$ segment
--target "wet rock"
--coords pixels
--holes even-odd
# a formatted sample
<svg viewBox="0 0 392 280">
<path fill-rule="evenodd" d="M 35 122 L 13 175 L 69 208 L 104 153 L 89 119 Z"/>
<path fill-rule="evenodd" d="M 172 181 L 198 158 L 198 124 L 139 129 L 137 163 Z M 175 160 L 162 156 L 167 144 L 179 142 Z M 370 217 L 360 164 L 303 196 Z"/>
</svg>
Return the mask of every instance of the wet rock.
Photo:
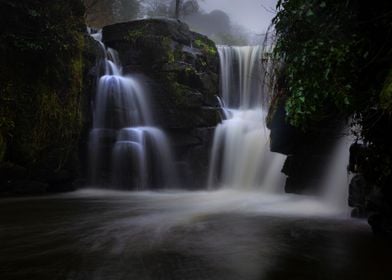
<svg viewBox="0 0 392 280">
<path fill-rule="evenodd" d="M 375 234 L 387 236 L 392 237 L 392 203 L 384 193 L 379 190 L 373 190 L 371 194 L 368 197 L 367 201 L 366 210 L 369 212 L 368 217 L 368 221 L 372 229 Z"/>
<path fill-rule="evenodd" d="M 13 192 L 14 190 L 13 191 L 14 182 L 22 180 L 27 180 L 28 176 L 28 171 L 25 167 L 15 164 L 8 162 L 4 162 L 6 163 L 1 163 L 0 168 L 0 195 L 6 195 Z"/>
<path fill-rule="evenodd" d="M 350 188 L 349 204 L 355 207 L 352 214 L 353 216 L 368 217 L 368 221 L 374 233 L 381 235 L 392 236 L 392 191 L 391 187 L 392 181 L 390 161 L 392 152 L 391 148 L 391 137 L 384 132 L 391 128 L 391 122 L 390 117 L 384 115 L 384 112 L 378 112 L 373 108 L 369 114 L 364 116 L 366 130 L 361 131 L 365 136 L 365 144 L 356 142 L 350 146 L 350 162 L 348 167 L 349 171 L 356 174 L 352 180 Z M 373 119 L 377 116 L 377 122 Z"/>
<path fill-rule="evenodd" d="M 103 30 L 104 32 L 104 41 L 106 42 L 121 41 L 125 39 L 137 41 L 139 38 L 139 36 L 152 36 L 157 35 L 171 38 L 176 41 L 184 45 L 188 45 L 191 43 L 190 38 L 190 32 L 188 26 L 180 21 L 173 19 L 168 19 L 162 18 L 158 19 L 157 18 L 153 19 L 143 20 L 138 20 L 115 24 L 113 25 L 105 26 Z M 151 42 L 151 40 L 147 38 L 146 42 Z"/>
<path fill-rule="evenodd" d="M 46 183 L 38 181 L 24 180 L 21 180 L 13 182 L 9 185 L 12 190 L 12 194 L 17 195 L 40 195 L 44 194 L 48 191 L 49 187 L 50 186 Z"/>
<path fill-rule="evenodd" d="M 303 133 L 298 129 L 292 126 L 286 122 L 286 113 L 283 102 L 279 103 L 281 104 L 277 104 L 275 110 L 270 109 L 269 115 L 267 119 L 267 127 L 271 130 L 270 139 L 271 139 L 270 146 L 271 151 L 287 155 L 293 154 L 294 151 L 298 145 Z"/>
<path fill-rule="evenodd" d="M 330 118 L 319 122 L 306 131 L 302 131 L 301 129 L 294 127 L 287 122 L 285 107 L 285 96 L 274 97 L 267 118 L 267 127 L 271 130 L 270 139 L 270 151 L 288 155 L 283 167 L 282 172 L 288 176 L 285 185 L 285 191 L 291 193 L 316 193 L 323 184 L 323 176 L 328 166 L 331 159 L 331 152 L 335 145 L 342 135 L 340 135 L 344 121 Z"/>
<path fill-rule="evenodd" d="M 204 187 L 207 174 L 210 145 L 212 140 L 214 127 L 221 121 L 221 109 L 217 97 L 219 90 L 219 58 L 215 44 L 205 36 L 191 31 L 186 24 L 176 20 L 166 19 L 146 19 L 106 26 L 103 30 L 103 40 L 106 45 L 118 51 L 120 59 L 123 65 L 124 72 L 140 78 L 149 92 L 151 108 L 155 121 L 155 125 L 161 128 L 167 133 L 174 148 L 177 165 L 181 170 L 183 179 L 181 184 L 190 188 L 195 186 Z"/>
<path fill-rule="evenodd" d="M 358 143 L 353 143 L 350 147 L 350 157 L 349 162 L 348 171 L 356 173 L 360 172 L 360 169 L 365 163 L 368 152 L 368 149 L 366 145 Z"/>
<path fill-rule="evenodd" d="M 364 177 L 361 175 L 355 175 L 352 179 L 349 186 L 349 196 L 348 200 L 349 206 L 354 208 L 352 212 L 352 216 L 358 218 L 362 218 L 366 217 L 366 200 L 368 195 L 370 191 L 370 188 Z"/>
<path fill-rule="evenodd" d="M 219 91 L 219 72 L 218 68 L 219 58 L 215 44 L 205 36 L 190 31 L 187 25 L 177 20 L 163 19 L 148 19 L 116 24 L 108 26 L 103 29 L 103 40 L 107 46 L 116 49 L 118 52 L 126 73 L 141 75 L 150 91 L 153 114 L 161 126 L 169 128 L 208 126 L 216 126 L 221 118 L 211 118 L 211 110 L 220 111 L 217 107 L 212 107 L 206 110 L 204 106 L 212 106 L 212 101 Z"/>
<path fill-rule="evenodd" d="M 9 162 L 5 162 L 0 165 L 0 183 L 4 184 L 8 182 L 9 181 L 26 179 L 28 176 L 28 171 L 25 167 L 15 164 Z"/>
</svg>

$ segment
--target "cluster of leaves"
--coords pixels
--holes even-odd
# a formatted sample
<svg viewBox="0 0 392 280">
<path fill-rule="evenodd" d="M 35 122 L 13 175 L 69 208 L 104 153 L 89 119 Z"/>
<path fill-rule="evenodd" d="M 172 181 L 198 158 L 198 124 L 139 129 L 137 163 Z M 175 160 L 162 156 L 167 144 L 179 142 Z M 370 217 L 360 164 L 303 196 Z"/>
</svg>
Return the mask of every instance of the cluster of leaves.
<svg viewBox="0 0 392 280">
<path fill-rule="evenodd" d="M 362 56 L 362 41 L 355 29 L 356 15 L 349 6 L 349 1 L 340 1 L 336 0 L 330 1 L 316 0 L 312 1 L 302 0 L 279 0 L 278 5 L 278 12 L 274 20 L 277 36 L 275 56 L 282 61 L 284 66 L 279 74 L 284 76 L 285 86 L 288 90 L 289 94 L 286 104 L 286 108 L 288 119 L 293 126 L 305 128 L 315 121 L 321 120 L 332 114 L 349 111 L 352 98 L 353 86 L 358 81 L 357 68 Z"/>
</svg>

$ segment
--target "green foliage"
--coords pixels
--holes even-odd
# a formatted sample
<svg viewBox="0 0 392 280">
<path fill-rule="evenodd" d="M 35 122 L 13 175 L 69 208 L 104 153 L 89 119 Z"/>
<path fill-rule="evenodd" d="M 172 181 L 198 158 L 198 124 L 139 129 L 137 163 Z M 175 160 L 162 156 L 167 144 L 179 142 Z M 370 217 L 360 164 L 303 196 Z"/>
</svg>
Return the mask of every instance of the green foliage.
<svg viewBox="0 0 392 280">
<path fill-rule="evenodd" d="M 392 17 L 390 1 L 382 1 L 369 5 L 366 1 L 346 0 L 323 0 L 278 0 L 278 14 L 274 19 L 277 35 L 277 40 L 274 54 L 276 59 L 281 60 L 283 66 L 279 73 L 278 94 L 284 93 L 284 100 L 287 113 L 287 117 L 291 124 L 306 129 L 314 122 L 325 119 L 338 118 L 344 115 L 353 115 L 353 126 L 358 127 L 360 131 L 357 135 L 367 147 L 367 153 L 360 165 L 359 170 L 370 184 L 383 192 L 391 199 L 392 164 L 392 137 L 388 133 L 392 125 Z"/>
<path fill-rule="evenodd" d="M 298 0 L 283 0 L 278 3 L 278 13 L 274 20 L 277 34 L 277 42 L 275 50 L 275 56 L 283 61 L 285 66 L 280 74 L 284 76 L 289 95 L 286 105 L 286 109 L 290 123 L 298 127 L 306 127 L 309 123 L 323 119 L 332 112 L 346 112 L 350 109 L 353 85 L 358 81 L 357 68 L 362 50 L 361 45 L 361 40 L 353 28 L 355 20 L 355 14 L 348 7 L 346 1 L 327 1 L 318 0 L 314 1 Z"/>
<path fill-rule="evenodd" d="M 333 0 L 329 1 L 321 0 L 308 1 L 304 0 L 280 0 L 277 7 L 279 11 L 274 19 L 277 37 L 276 47 L 274 51 L 275 59 L 282 61 L 284 66 L 278 74 L 284 82 L 279 86 L 284 88 L 287 96 L 286 108 L 288 120 L 295 126 L 305 128 L 314 122 L 330 117 L 344 116 L 355 113 L 359 116 L 374 107 L 390 108 L 390 99 L 387 75 L 392 63 L 391 38 L 392 34 L 392 15 L 389 11 L 391 7 L 387 2 L 369 6 L 365 3 L 352 0 L 343 1 Z"/>
</svg>

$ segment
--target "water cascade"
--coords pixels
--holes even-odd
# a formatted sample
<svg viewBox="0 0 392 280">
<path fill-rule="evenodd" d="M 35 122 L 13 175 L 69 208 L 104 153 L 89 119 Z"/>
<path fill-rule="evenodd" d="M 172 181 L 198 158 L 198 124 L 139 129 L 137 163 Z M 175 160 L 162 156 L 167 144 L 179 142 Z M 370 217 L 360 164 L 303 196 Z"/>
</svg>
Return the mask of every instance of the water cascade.
<svg viewBox="0 0 392 280">
<path fill-rule="evenodd" d="M 347 203 L 348 199 L 348 189 L 347 187 L 351 178 L 347 171 L 347 167 L 349 163 L 350 152 L 349 151 L 351 145 L 354 141 L 354 137 L 350 133 L 348 128 L 344 128 L 341 138 L 337 142 L 336 146 L 333 151 L 331 160 L 326 170 L 323 180 L 323 184 L 321 187 L 321 198 L 328 204 L 335 208 L 341 209 L 347 213 L 349 213 L 349 208 Z"/>
<path fill-rule="evenodd" d="M 269 152 L 269 133 L 265 123 L 268 96 L 262 79 L 263 75 L 262 58 L 263 48 L 259 46 L 236 47 L 220 46 L 219 50 L 221 70 L 221 96 L 227 118 L 216 128 L 211 158 L 208 182 L 209 187 L 213 188 L 217 183 L 229 188 L 252 189 L 262 189 L 266 191 L 276 191 L 283 186 L 284 177 L 280 172 L 285 156 Z"/>
<path fill-rule="evenodd" d="M 99 33 L 94 38 L 100 42 L 102 49 L 105 54 L 103 75 L 99 77 L 94 104 L 93 119 L 93 127 L 90 133 L 90 163 L 91 179 L 93 184 L 109 183 L 117 188 L 130 189 L 146 189 L 172 185 L 175 180 L 174 167 L 171 157 L 169 143 L 164 133 L 159 129 L 154 127 L 147 99 L 148 93 L 137 78 L 123 75 L 121 65 L 116 51 L 110 48 L 106 49 L 101 41 Z"/>
</svg>

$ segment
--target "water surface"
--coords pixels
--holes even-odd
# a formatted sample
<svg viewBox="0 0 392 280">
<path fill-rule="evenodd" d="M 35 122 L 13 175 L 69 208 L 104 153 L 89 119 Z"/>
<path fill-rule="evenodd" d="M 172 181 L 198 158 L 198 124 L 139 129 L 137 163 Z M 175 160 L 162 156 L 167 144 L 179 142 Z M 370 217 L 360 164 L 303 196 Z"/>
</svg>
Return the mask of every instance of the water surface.
<svg viewBox="0 0 392 280">
<path fill-rule="evenodd" d="M 208 192 L 165 192 L 161 193 L 143 192 L 137 193 L 94 190 L 84 190 L 73 193 L 48 197 L 4 199 L 0 201 L 0 279 L 79 279 L 133 279 L 137 280 L 212 279 L 216 280 L 263 279 L 392 279 L 389 262 L 392 258 L 389 242 L 373 237 L 365 221 L 353 220 L 316 199 L 285 195 L 269 195 L 253 192 L 222 191 Z"/>
</svg>

